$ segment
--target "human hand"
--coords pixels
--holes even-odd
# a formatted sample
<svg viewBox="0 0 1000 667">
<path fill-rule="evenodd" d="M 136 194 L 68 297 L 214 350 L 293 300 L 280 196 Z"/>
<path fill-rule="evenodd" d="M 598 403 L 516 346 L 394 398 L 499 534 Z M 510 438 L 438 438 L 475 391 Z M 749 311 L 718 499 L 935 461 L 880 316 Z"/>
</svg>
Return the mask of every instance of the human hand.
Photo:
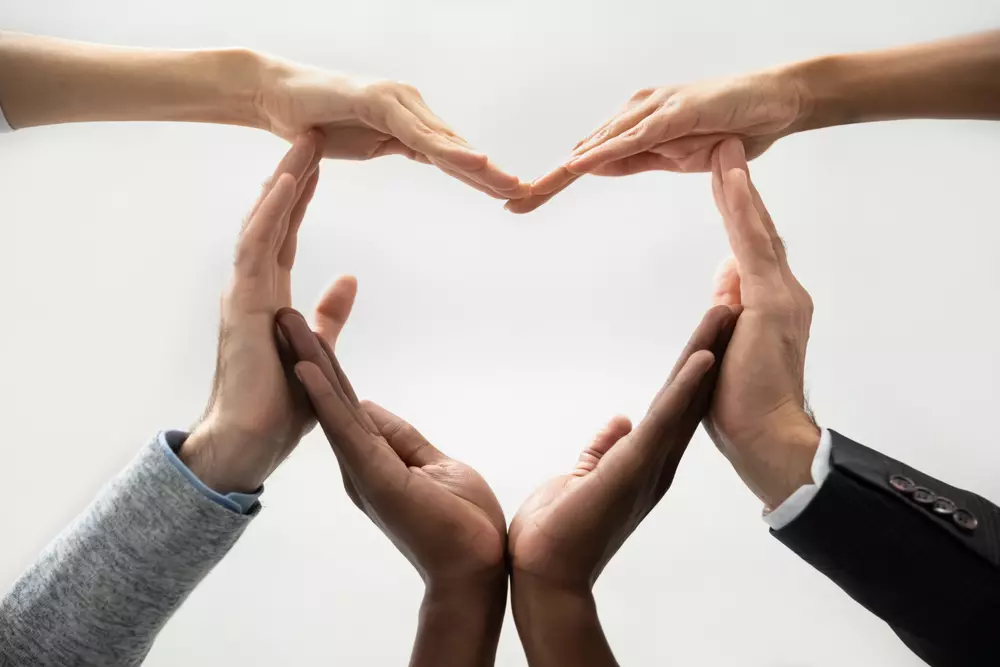
<svg viewBox="0 0 1000 667">
<path fill-rule="evenodd" d="M 295 373 L 340 464 L 343 484 L 349 497 L 383 532 L 419 573 L 426 585 L 419 629 L 410 665 L 492 665 L 506 605 L 507 575 L 505 564 L 506 524 L 502 509 L 487 483 L 474 469 L 441 453 L 409 424 L 373 402 L 360 402 L 332 350 L 311 332 L 303 317 L 291 308 L 278 312 L 277 323 L 295 357 Z"/>
<path fill-rule="evenodd" d="M 615 417 L 591 445 L 584 450 L 572 473 L 555 478 L 538 489 L 522 506 L 511 523 L 509 543 L 513 572 L 553 586 L 590 590 L 608 561 L 667 491 L 686 446 L 709 405 L 715 380 L 714 363 L 722 358 L 739 313 L 721 305 L 708 311 L 685 347 L 667 381 L 654 400 L 645 418 L 634 431 L 627 417 Z"/>
<path fill-rule="evenodd" d="M 715 442 L 747 485 L 768 507 L 775 508 L 799 487 L 812 482 L 810 469 L 821 433 L 806 408 L 804 392 L 804 367 L 813 307 L 811 298 L 790 270 L 782 241 L 750 177 L 742 143 L 729 138 L 712 153 L 713 191 L 735 258 L 726 264 L 717 278 L 714 303 L 733 306 L 742 304 L 743 310 L 721 367 L 714 400 L 704 425 Z"/>
<path fill-rule="evenodd" d="M 359 402 L 350 383 L 331 350 L 326 350 L 297 311 L 283 308 L 276 319 L 295 356 L 295 373 L 307 393 L 314 412 L 344 470 L 344 486 L 352 501 L 381 528 L 429 584 L 451 585 L 491 579 L 504 569 L 506 525 L 499 503 L 482 477 L 470 467 L 441 453 L 409 424 L 373 402 Z"/>
<path fill-rule="evenodd" d="M 297 232 L 317 184 L 323 137 L 315 131 L 297 138 L 267 183 L 248 218 L 238 240 L 231 283 L 223 297 L 217 363 L 212 392 L 205 415 L 181 447 L 180 458 L 207 485 L 220 493 L 255 491 L 315 423 L 306 397 L 289 391 L 286 376 L 289 370 L 275 336 L 274 317 L 279 308 L 291 305 L 291 269 L 294 262 Z M 356 280 L 348 276 L 335 281 L 322 297 L 316 312 L 318 333 L 332 348 L 350 312 L 356 291 Z"/>
<path fill-rule="evenodd" d="M 362 160 L 388 155 L 402 155 L 412 160 L 432 165 L 468 185 L 495 198 L 516 199 L 528 194 L 528 186 L 490 161 L 486 155 L 477 151 L 431 111 L 416 88 L 407 84 L 389 81 L 368 82 L 346 75 L 263 56 L 264 62 L 260 88 L 254 98 L 261 125 L 276 135 L 289 139 L 315 127 L 321 129 L 326 137 L 322 155 L 327 158 Z"/>
<path fill-rule="evenodd" d="M 790 67 L 685 85 L 642 89 L 636 92 L 620 112 L 576 145 L 569 159 L 532 183 L 530 196 L 508 203 L 507 208 L 517 214 L 532 211 L 584 174 L 623 176 L 653 170 L 680 172 L 710 171 L 713 148 L 724 139 L 731 136 L 741 140 L 750 159 L 759 156 L 778 139 L 792 132 L 797 123 L 803 119 L 809 107 L 806 91 Z"/>
<path fill-rule="evenodd" d="M 530 665 L 541 667 L 569 664 L 598 667 L 618 665 L 603 634 L 591 590 L 607 563 L 668 490 L 680 460 L 711 399 L 717 369 L 740 312 L 723 305 L 708 311 L 676 363 L 666 384 L 655 397 L 645 418 L 634 431 L 627 417 L 615 417 L 582 454 L 572 473 L 551 479 L 526 500 L 511 523 L 509 536 L 514 618 Z"/>
</svg>

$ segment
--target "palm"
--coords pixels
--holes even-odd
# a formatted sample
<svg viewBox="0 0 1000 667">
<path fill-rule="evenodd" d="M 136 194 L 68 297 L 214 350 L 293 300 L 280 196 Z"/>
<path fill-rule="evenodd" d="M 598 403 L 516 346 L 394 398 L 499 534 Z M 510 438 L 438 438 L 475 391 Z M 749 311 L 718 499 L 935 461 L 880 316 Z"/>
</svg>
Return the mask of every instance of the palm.
<svg viewBox="0 0 1000 667">
<path fill-rule="evenodd" d="M 361 404 L 377 435 L 377 452 L 385 457 L 387 469 L 382 475 L 384 484 L 399 476 L 394 493 L 374 495 L 367 484 L 354 484 L 345 473 L 345 487 L 350 497 L 386 534 L 424 577 L 445 580 L 492 572 L 503 565 L 505 551 L 506 523 L 502 509 L 490 487 L 474 468 L 441 453 L 408 423 L 375 403 L 366 401 Z"/>
<path fill-rule="evenodd" d="M 525 501 L 512 521 L 510 528 L 510 552 L 516 569 L 541 576 L 551 576 L 551 570 L 564 560 L 564 556 L 579 557 L 577 547 L 581 542 L 580 537 L 583 527 L 573 506 L 573 497 L 587 479 L 565 474 L 550 480 L 540 487 Z"/>
<path fill-rule="evenodd" d="M 410 473 L 413 477 L 408 494 L 411 501 L 426 515 L 435 519 L 393 526 L 393 533 L 402 534 L 413 528 L 423 534 L 408 542 L 417 546 L 411 559 L 418 568 L 434 563 L 442 563 L 449 576 L 462 577 L 491 569 L 502 564 L 504 556 L 505 521 L 497 499 L 485 481 L 473 468 L 450 458 L 416 468 L 411 466 Z"/>
</svg>

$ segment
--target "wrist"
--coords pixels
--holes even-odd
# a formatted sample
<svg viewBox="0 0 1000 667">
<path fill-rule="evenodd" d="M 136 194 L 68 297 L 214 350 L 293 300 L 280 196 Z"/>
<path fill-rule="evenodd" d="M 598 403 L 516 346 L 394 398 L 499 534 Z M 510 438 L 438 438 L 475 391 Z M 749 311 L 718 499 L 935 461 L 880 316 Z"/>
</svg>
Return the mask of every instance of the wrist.
<svg viewBox="0 0 1000 667">
<path fill-rule="evenodd" d="M 234 492 L 243 493 L 254 493 L 260 488 L 272 468 L 271 463 L 253 455 L 256 450 L 248 438 L 236 434 L 229 430 L 216 428 L 207 422 L 202 422 L 188 437 L 177 452 L 177 456 L 200 481 L 214 491 L 223 495 Z"/>
<path fill-rule="evenodd" d="M 507 584 L 506 571 L 491 580 L 444 586 L 429 584 L 421 604 L 418 630 L 410 665 L 432 665 L 436 667 L 467 666 L 472 665 L 485 667 L 493 665 L 506 608 Z"/>
<path fill-rule="evenodd" d="M 516 570 L 512 574 L 512 610 L 517 630 L 522 642 L 529 664 L 533 667 L 545 667 L 564 664 L 606 666 L 617 664 L 604 635 L 593 594 L 589 588 L 553 586 L 530 575 Z"/>
<path fill-rule="evenodd" d="M 828 55 L 791 64 L 784 68 L 785 76 L 797 86 L 801 92 L 804 103 L 800 120 L 796 124 L 795 131 L 804 131 L 863 121 L 861 110 L 853 108 L 848 97 L 852 87 L 846 83 L 847 73 L 851 68 L 850 56 L 840 55 Z"/>
<path fill-rule="evenodd" d="M 821 431 L 808 414 L 803 412 L 781 422 L 769 430 L 768 442 L 760 444 L 760 448 L 769 448 L 778 455 L 780 464 L 773 467 L 768 476 L 759 486 L 759 496 L 768 508 L 773 509 L 779 506 L 798 489 L 814 482 L 812 475 L 812 466 L 821 438 Z"/>
</svg>

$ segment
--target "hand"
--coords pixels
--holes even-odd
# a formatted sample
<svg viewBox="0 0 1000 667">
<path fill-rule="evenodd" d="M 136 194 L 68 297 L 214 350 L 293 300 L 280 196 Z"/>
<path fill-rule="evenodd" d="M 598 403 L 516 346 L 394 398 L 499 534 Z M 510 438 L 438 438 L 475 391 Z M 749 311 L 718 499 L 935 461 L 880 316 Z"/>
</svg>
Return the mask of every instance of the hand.
<svg viewBox="0 0 1000 667">
<path fill-rule="evenodd" d="M 804 403 L 804 366 L 813 306 L 810 296 L 793 275 L 788 265 L 785 249 L 772 220 L 750 178 L 742 143 L 731 139 L 722 143 L 712 156 L 713 190 L 735 257 L 723 269 L 717 281 L 714 303 L 732 306 L 742 304 L 743 311 L 723 361 L 714 400 L 705 423 L 707 431 L 752 491 L 769 507 L 775 508 L 799 487 L 812 482 L 810 469 L 821 435 Z"/>
<path fill-rule="evenodd" d="M 429 109 L 417 89 L 410 85 L 388 81 L 366 82 L 341 74 L 265 57 L 261 87 L 255 99 L 262 126 L 287 140 L 317 126 L 327 136 L 322 155 L 329 158 L 363 160 L 388 155 L 402 155 L 412 160 L 433 165 L 464 183 L 493 197 L 501 199 L 515 199 L 528 194 L 528 186 L 489 161 L 487 156 L 475 150 Z"/>
<path fill-rule="evenodd" d="M 317 184 L 322 136 L 315 132 L 297 138 L 268 182 L 242 230 L 236 250 L 232 283 L 223 297 L 217 364 L 211 397 L 205 415 L 182 446 L 179 456 L 206 485 L 221 493 L 255 491 L 315 423 L 306 397 L 289 390 L 286 378 L 291 368 L 284 362 L 275 336 L 274 315 L 281 308 L 291 305 L 290 279 L 296 248 L 297 232 Z M 316 313 L 318 333 L 332 348 L 351 310 L 356 289 L 355 279 L 347 277 L 336 280 L 322 298 Z"/>
<path fill-rule="evenodd" d="M 792 73 L 793 69 L 781 69 L 686 85 L 643 89 L 636 93 L 619 113 L 580 142 L 566 162 L 531 184 L 531 196 L 507 203 L 507 209 L 522 214 L 535 209 L 584 174 L 623 176 L 653 170 L 680 172 L 709 171 L 712 150 L 726 137 L 736 137 L 742 141 L 749 158 L 757 157 L 804 118 L 808 108 L 805 88 Z"/>
<path fill-rule="evenodd" d="M 610 559 L 668 490 L 687 444 L 708 407 L 714 387 L 716 360 L 721 359 L 740 313 L 722 305 L 707 312 L 643 420 L 633 432 L 628 418 L 616 417 L 582 454 L 572 473 L 555 478 L 541 487 L 523 504 L 511 524 L 509 537 L 514 615 L 530 666 L 544 667 L 567 664 L 606 667 L 617 665 L 601 629 L 591 589 Z"/>
<path fill-rule="evenodd" d="M 493 664 L 506 604 L 507 576 L 505 563 L 506 521 L 497 499 L 483 478 L 472 468 L 441 453 L 408 423 L 372 402 L 360 403 L 332 350 L 313 334 L 300 314 L 286 308 L 279 313 L 276 321 L 296 357 L 295 372 L 340 464 L 345 491 L 354 503 L 379 527 L 420 574 L 426 586 L 420 624 L 411 661 L 413 667 L 426 664 L 438 667 Z"/>
<path fill-rule="evenodd" d="M 511 523 L 509 543 L 513 571 L 554 586 L 589 590 L 609 560 L 669 488 L 681 456 L 707 408 L 714 385 L 713 363 L 722 357 L 738 316 L 729 307 L 721 306 L 708 311 L 679 358 L 667 382 L 655 398 L 645 418 L 633 432 L 628 418 L 616 417 L 582 454 L 573 473 L 555 478 L 541 487 L 525 502 Z"/>
</svg>

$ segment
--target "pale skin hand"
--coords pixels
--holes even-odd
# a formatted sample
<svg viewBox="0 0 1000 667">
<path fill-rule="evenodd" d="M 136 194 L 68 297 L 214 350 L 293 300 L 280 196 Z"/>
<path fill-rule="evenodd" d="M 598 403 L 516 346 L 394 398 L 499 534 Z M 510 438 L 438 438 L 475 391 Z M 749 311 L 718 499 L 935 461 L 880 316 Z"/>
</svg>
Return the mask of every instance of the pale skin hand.
<svg viewBox="0 0 1000 667">
<path fill-rule="evenodd" d="M 525 213 L 535 209 L 584 174 L 623 176 L 653 170 L 692 172 L 709 171 L 712 150 L 725 137 L 739 137 L 751 158 L 763 152 L 794 125 L 805 113 L 807 101 L 803 90 L 794 77 L 777 70 L 685 85 L 643 89 L 637 92 L 616 115 L 577 144 L 569 158 L 561 165 L 532 183 L 530 196 L 507 204 L 508 211 Z"/>
<path fill-rule="evenodd" d="M 204 417 L 183 445 L 179 455 L 202 482 L 220 493 L 255 491 L 315 424 L 306 396 L 289 390 L 287 377 L 291 371 L 275 333 L 274 316 L 278 310 L 291 304 L 291 271 L 295 256 L 297 232 L 317 183 L 322 137 L 316 132 L 297 138 L 266 185 L 242 232 L 237 245 L 231 284 L 223 297 L 217 367 L 211 397 Z M 316 310 L 316 331 L 332 348 L 350 312 L 356 291 L 356 281 L 349 276 L 336 280 L 324 294 Z"/>
<path fill-rule="evenodd" d="M 791 272 L 783 243 L 750 177 L 742 144 L 734 139 L 724 141 L 712 155 L 713 191 L 735 257 L 719 272 L 714 297 L 715 304 L 744 307 L 720 370 L 716 393 L 704 426 L 751 490 L 769 507 L 776 507 L 799 487 L 812 482 L 810 469 L 821 434 L 805 407 L 804 374 L 806 351 L 813 308 L 810 296 Z"/>
<path fill-rule="evenodd" d="M 472 187 L 501 200 L 526 196 L 529 188 L 470 146 L 429 109 L 418 91 L 410 85 L 388 81 L 365 81 L 360 78 L 287 61 L 245 49 L 168 50 L 117 47 L 32 35 L 4 32 L 0 36 L 0 103 L 10 124 L 16 128 L 73 122 L 114 121 L 179 121 L 233 124 L 265 129 L 289 141 L 315 127 L 325 132 L 324 157 L 361 160 L 388 155 L 403 155 L 415 161 L 431 164 Z"/>
<path fill-rule="evenodd" d="M 429 108 L 417 89 L 407 84 L 390 81 L 367 82 L 345 75 L 271 58 L 267 59 L 261 86 L 256 102 L 263 125 L 277 135 L 289 138 L 314 127 L 321 128 L 327 138 L 324 150 L 324 157 L 361 160 L 388 155 L 401 155 L 416 161 L 433 165 L 466 184 L 495 198 L 514 199 L 527 195 L 529 188 L 516 177 L 504 172 L 457 134 Z"/>
</svg>

